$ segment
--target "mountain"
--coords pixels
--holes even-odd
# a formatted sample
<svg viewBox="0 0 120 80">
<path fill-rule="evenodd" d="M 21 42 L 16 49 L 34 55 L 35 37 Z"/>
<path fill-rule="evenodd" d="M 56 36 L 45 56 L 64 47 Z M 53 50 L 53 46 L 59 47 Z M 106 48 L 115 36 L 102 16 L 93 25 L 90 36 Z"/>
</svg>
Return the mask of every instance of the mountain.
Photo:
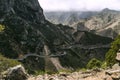
<svg viewBox="0 0 120 80">
<path fill-rule="evenodd" d="M 61 12 L 63 11 L 59 12 L 60 11 L 56 12 L 46 12 L 44 13 L 46 18 L 46 19 L 55 24 L 60 24 L 72 26 L 72 25 L 81 19 L 83 19 L 88 18 L 96 14 L 97 14 L 97 12 L 93 12 L 89 11 L 86 12 L 82 11 L 72 11 L 64 12 L 66 11 Z"/>
<path fill-rule="evenodd" d="M 119 25 L 120 19 L 120 12 L 119 11 L 111 10 L 106 8 L 106 9 L 103 10 L 96 15 L 91 17 L 92 18 L 85 19 L 83 25 L 84 23 L 84 26 L 90 30 L 95 31 L 96 34 L 103 36 L 114 38 L 119 34 L 120 34 L 120 29 Z M 77 26 L 78 28 L 78 24 L 80 26 L 81 21 L 77 22 L 77 23 L 73 25 L 73 27 Z"/>
<path fill-rule="evenodd" d="M 84 67 L 89 60 L 94 57 L 100 59 L 104 59 L 105 55 L 109 48 L 109 44 L 111 43 L 112 39 L 110 38 L 103 37 L 84 31 L 77 31 L 74 29 L 68 26 L 64 26 L 61 24 L 57 25 L 53 24 L 46 20 L 43 11 L 38 2 L 38 0 L 0 0 L 0 50 L 1 54 L 5 57 L 20 61 L 25 67 L 28 71 L 30 73 L 34 73 L 37 71 L 41 71 L 39 70 L 50 72 L 48 71 L 56 72 L 57 70 L 66 69 L 77 69 L 81 67 Z"/>
<path fill-rule="evenodd" d="M 118 11 L 111 10 L 107 9 L 102 10 L 98 15 L 97 15 L 91 18 L 85 22 L 86 27 L 92 30 L 95 30 L 97 34 L 104 36 L 115 38 L 117 34 L 120 34 L 120 29 L 119 25 L 120 19 L 120 12 Z"/>
<path fill-rule="evenodd" d="M 120 34 L 120 29 L 119 25 L 120 19 L 120 13 L 119 11 L 111 10 L 107 8 L 103 9 L 102 11 L 96 12 L 93 11 L 89 12 L 91 11 L 85 12 L 71 12 L 73 11 L 69 12 L 47 12 L 45 13 L 46 19 L 47 19 L 52 22 L 57 24 L 61 23 L 65 25 L 68 25 L 72 27 L 77 30 L 85 31 L 94 32 L 96 34 L 107 37 L 114 38 L 119 34 Z"/>
</svg>

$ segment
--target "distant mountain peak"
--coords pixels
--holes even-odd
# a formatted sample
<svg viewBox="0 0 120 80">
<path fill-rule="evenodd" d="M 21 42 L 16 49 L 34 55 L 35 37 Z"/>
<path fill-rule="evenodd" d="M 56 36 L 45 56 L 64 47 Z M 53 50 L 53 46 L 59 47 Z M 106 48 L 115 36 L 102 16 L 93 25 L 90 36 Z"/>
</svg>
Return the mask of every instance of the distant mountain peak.
<svg viewBox="0 0 120 80">
<path fill-rule="evenodd" d="M 119 11 L 107 8 L 106 8 L 101 11 L 103 12 L 119 12 Z"/>
<path fill-rule="evenodd" d="M 112 9 L 106 8 L 105 8 L 101 11 L 108 11 Z"/>
</svg>

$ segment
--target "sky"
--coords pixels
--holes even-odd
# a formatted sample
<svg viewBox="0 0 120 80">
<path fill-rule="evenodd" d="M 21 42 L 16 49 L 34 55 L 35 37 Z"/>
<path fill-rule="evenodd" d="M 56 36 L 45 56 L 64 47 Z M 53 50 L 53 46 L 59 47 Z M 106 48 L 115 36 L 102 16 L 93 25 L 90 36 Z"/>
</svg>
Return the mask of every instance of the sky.
<svg viewBox="0 0 120 80">
<path fill-rule="evenodd" d="M 39 2 L 44 11 L 97 11 L 101 10 L 105 8 L 107 8 L 115 10 L 120 10 L 120 0 L 39 0 Z"/>
</svg>

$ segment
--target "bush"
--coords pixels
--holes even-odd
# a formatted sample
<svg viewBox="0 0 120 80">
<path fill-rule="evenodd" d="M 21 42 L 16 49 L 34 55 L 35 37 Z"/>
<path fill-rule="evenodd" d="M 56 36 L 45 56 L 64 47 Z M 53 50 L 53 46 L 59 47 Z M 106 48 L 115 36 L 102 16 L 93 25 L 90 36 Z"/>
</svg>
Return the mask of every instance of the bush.
<svg viewBox="0 0 120 80">
<path fill-rule="evenodd" d="M 96 58 L 92 58 L 94 59 L 91 59 L 88 63 L 86 67 L 89 69 L 100 68 L 102 63 L 102 62 L 96 59 Z"/>
<path fill-rule="evenodd" d="M 105 61 L 108 67 L 109 65 L 110 67 L 114 65 L 116 63 L 116 59 L 115 58 L 117 54 L 116 55 L 117 52 L 120 48 L 120 35 L 112 42 L 111 47 L 111 49 L 107 52 L 105 57 Z"/>
<path fill-rule="evenodd" d="M 5 28 L 5 26 L 0 24 L 0 32 L 2 32 Z"/>
<path fill-rule="evenodd" d="M 106 69 L 107 67 L 107 63 L 104 61 L 101 66 L 102 69 Z"/>
<path fill-rule="evenodd" d="M 6 70 L 11 67 L 13 67 L 20 64 L 21 63 L 15 60 L 13 60 L 3 57 L 1 54 L 0 56 L 0 73 Z"/>
</svg>

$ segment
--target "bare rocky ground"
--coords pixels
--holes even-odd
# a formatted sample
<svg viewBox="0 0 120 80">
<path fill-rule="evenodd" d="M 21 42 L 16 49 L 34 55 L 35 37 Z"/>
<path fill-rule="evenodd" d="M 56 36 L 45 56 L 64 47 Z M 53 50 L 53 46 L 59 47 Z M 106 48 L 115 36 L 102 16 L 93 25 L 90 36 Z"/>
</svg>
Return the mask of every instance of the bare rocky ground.
<svg viewBox="0 0 120 80">
<path fill-rule="evenodd" d="M 73 72 L 72 73 L 66 72 L 61 72 L 57 74 L 50 74 L 52 75 L 47 74 L 35 76 L 27 74 L 24 68 L 25 67 L 23 67 L 20 65 L 17 66 L 9 69 L 3 73 L 3 76 L 1 76 L 0 80 L 120 80 L 120 68 L 119 64 L 115 64 L 112 68 L 113 69 L 106 69 L 108 70 L 100 69 L 96 69 L 83 71 Z"/>
<path fill-rule="evenodd" d="M 120 70 L 118 71 L 114 70 L 108 70 L 110 71 L 106 70 L 94 70 L 90 71 L 86 71 L 84 72 L 82 71 L 70 73 L 63 73 L 50 75 L 46 74 L 44 75 L 40 75 L 33 77 L 35 76 L 31 76 L 27 79 L 30 80 L 120 80 Z M 112 72 L 113 71 L 113 74 Z"/>
</svg>

